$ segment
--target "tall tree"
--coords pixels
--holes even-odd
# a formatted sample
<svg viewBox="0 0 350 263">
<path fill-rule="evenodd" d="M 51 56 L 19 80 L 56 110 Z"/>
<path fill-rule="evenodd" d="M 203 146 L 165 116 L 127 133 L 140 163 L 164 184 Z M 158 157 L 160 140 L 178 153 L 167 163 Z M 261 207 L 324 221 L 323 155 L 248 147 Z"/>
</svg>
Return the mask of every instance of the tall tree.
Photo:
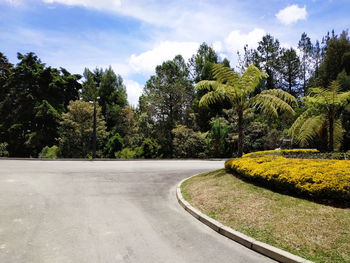
<svg viewBox="0 0 350 263">
<path fill-rule="evenodd" d="M 20 61 L 13 70 L 6 82 L 6 94 L 0 106 L 0 115 L 3 116 L 1 128 L 1 132 L 5 139 L 9 144 L 8 148 L 11 156 L 32 156 L 36 157 L 43 147 L 47 145 L 51 146 L 56 143 L 58 122 L 60 114 L 65 110 L 70 100 L 77 99 L 80 86 L 78 82 L 80 75 L 70 75 L 64 68 L 59 70 L 51 67 L 46 67 L 34 53 L 30 53 L 23 55 L 19 53 L 18 58 Z"/>
<path fill-rule="evenodd" d="M 213 77 L 211 71 L 211 63 L 218 63 L 219 58 L 213 48 L 208 45 L 204 42 L 199 46 L 199 47 L 196 54 L 193 55 L 189 60 L 188 65 L 193 81 L 196 83 L 202 80 L 208 79 L 212 79 Z"/>
<path fill-rule="evenodd" d="M 93 104 L 88 102 L 78 100 L 76 101 L 71 101 L 68 107 L 68 112 L 62 114 L 62 119 L 60 123 L 59 134 L 59 143 L 61 152 L 63 157 L 78 158 L 86 158 L 91 152 L 91 137 L 93 126 Z M 106 127 L 101 112 L 101 108 L 97 105 L 97 112 L 96 116 L 97 120 L 97 142 L 101 143 L 103 139 L 107 136 Z"/>
<path fill-rule="evenodd" d="M 314 69 L 314 77 L 317 78 L 318 78 L 319 74 L 320 62 L 321 64 L 322 56 L 322 49 L 318 40 L 317 40 L 313 48 L 312 57 L 313 57 Z"/>
<path fill-rule="evenodd" d="M 5 96 L 8 92 L 8 85 L 6 85 L 8 79 L 13 68 L 13 65 L 10 63 L 9 62 L 7 58 L 4 54 L 0 52 L 0 104 L 3 100 L 4 101 Z"/>
<path fill-rule="evenodd" d="M 333 81 L 327 88 L 320 87 L 318 88 L 310 88 L 310 96 L 306 96 L 304 99 L 305 103 L 307 109 L 298 117 L 290 129 L 290 134 L 294 140 L 304 146 L 309 144 L 316 136 L 325 136 L 324 140 L 328 142 L 328 151 L 334 151 L 335 142 L 339 143 L 342 138 L 343 130 L 341 120 L 341 115 L 346 107 L 350 102 L 350 91 L 345 92 L 341 92 L 340 84 L 336 81 Z M 323 133 L 326 129 L 326 134 Z"/>
<path fill-rule="evenodd" d="M 242 156 L 243 152 L 244 117 L 244 114 L 247 109 L 254 108 L 270 115 L 277 116 L 280 111 L 285 111 L 291 113 L 295 113 L 291 105 L 296 104 L 295 98 L 291 95 L 283 90 L 275 89 L 266 90 L 255 96 L 251 96 L 255 91 L 259 83 L 262 79 L 267 77 L 266 73 L 261 72 L 258 68 L 253 65 L 249 66 L 247 70 L 241 75 L 222 65 L 218 64 L 212 65 L 215 81 L 201 81 L 196 86 L 197 89 L 204 89 L 210 91 L 200 99 L 200 104 L 204 105 L 208 105 L 228 99 L 232 104 L 232 106 L 238 116 L 238 157 Z"/>
<path fill-rule="evenodd" d="M 188 116 L 188 111 L 194 96 L 194 91 L 189 78 L 189 72 L 183 57 L 179 55 L 173 59 L 165 62 L 161 65 L 156 67 L 156 74 L 152 76 L 147 82 L 140 100 L 142 101 L 141 110 L 149 113 L 150 117 L 154 120 L 158 134 L 158 140 L 162 147 L 161 151 L 165 157 L 172 157 L 172 146 L 173 136 L 171 132 L 178 124 L 185 124 Z"/>
<path fill-rule="evenodd" d="M 96 101 L 100 105 L 102 109 L 102 113 L 106 121 L 108 130 L 111 131 L 120 133 L 120 129 L 122 129 L 120 120 L 123 108 L 128 105 L 127 98 L 126 88 L 124 84 L 121 76 L 116 74 L 111 67 L 104 70 L 96 68 L 94 71 L 88 70 L 90 69 L 85 69 L 84 74 L 85 79 L 83 83 L 82 96 L 85 101 Z"/>
<path fill-rule="evenodd" d="M 194 83 L 197 83 L 202 80 L 213 80 L 213 76 L 211 68 L 212 63 L 219 63 L 219 57 L 215 50 L 211 47 L 205 43 L 202 43 L 196 53 L 190 58 L 188 63 L 190 71 L 190 76 Z M 191 108 L 193 112 L 194 126 L 193 128 L 197 130 L 206 131 L 210 128 L 210 121 L 212 118 L 222 114 L 223 105 L 218 103 L 217 105 L 211 105 L 211 107 L 204 106 L 200 108 L 198 103 L 201 97 L 206 94 L 207 91 L 203 90 L 199 90 L 195 92 L 195 96 Z M 221 63 L 227 67 L 231 67 L 229 61 L 225 58 Z"/>
<path fill-rule="evenodd" d="M 264 71 L 268 76 L 266 79 L 265 89 L 274 89 L 278 87 L 278 74 L 280 66 L 280 45 L 279 40 L 268 34 L 266 34 L 259 43 L 256 51 L 255 49 L 254 59 L 258 65 L 258 67 Z"/>
<path fill-rule="evenodd" d="M 282 50 L 281 61 L 280 59 L 281 64 L 280 71 L 282 79 L 282 86 L 284 90 L 295 96 L 299 94 L 299 88 L 298 90 L 299 82 L 298 84 L 299 79 L 299 75 L 300 61 L 295 50 L 292 48 L 288 49 L 284 49 Z"/>
<path fill-rule="evenodd" d="M 325 87 L 329 85 L 332 81 L 337 79 L 339 73 L 341 73 L 349 64 L 346 63 L 346 55 L 350 50 L 350 42 L 347 31 L 343 31 L 339 37 L 335 36 L 335 35 L 327 41 L 326 53 L 320 67 L 319 77 L 321 85 Z"/>
<path fill-rule="evenodd" d="M 302 34 L 298 44 L 298 48 L 301 54 L 301 76 L 303 83 L 303 89 L 304 95 L 306 94 L 307 90 L 307 82 L 308 74 L 310 70 L 310 61 L 312 57 L 313 47 L 311 40 L 304 31 Z"/>
<path fill-rule="evenodd" d="M 245 45 L 243 49 L 243 54 L 240 53 L 242 52 L 237 51 L 238 59 L 238 65 L 237 67 L 240 73 L 243 74 L 246 69 L 252 64 L 258 67 L 260 67 L 259 62 L 257 56 L 258 52 L 255 50 L 248 47 L 248 45 Z"/>
</svg>

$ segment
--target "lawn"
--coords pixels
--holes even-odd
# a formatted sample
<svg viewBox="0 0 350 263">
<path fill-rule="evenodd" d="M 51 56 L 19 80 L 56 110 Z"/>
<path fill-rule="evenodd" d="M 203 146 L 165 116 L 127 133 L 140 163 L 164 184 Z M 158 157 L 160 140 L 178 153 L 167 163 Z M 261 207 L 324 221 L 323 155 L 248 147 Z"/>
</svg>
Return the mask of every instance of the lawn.
<svg viewBox="0 0 350 263">
<path fill-rule="evenodd" d="M 350 209 L 340 208 L 324 205 L 286 195 L 280 194 L 258 186 L 245 182 L 222 169 L 193 177 L 182 184 L 182 193 L 185 199 L 195 207 L 216 220 L 232 228 L 256 239 L 316 262 L 350 262 Z"/>
</svg>

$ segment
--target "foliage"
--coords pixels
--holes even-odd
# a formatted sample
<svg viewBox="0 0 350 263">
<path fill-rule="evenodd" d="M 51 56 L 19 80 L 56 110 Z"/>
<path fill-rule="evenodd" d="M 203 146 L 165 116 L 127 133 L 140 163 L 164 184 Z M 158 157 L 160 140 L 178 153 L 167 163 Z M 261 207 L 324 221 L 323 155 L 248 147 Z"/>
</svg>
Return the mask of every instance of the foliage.
<svg viewBox="0 0 350 263">
<path fill-rule="evenodd" d="M 115 153 L 121 150 L 123 146 L 123 138 L 117 133 L 108 139 L 108 140 L 105 146 L 104 151 L 104 157 L 110 158 L 114 158 L 115 157 Z"/>
<path fill-rule="evenodd" d="M 278 88 L 278 75 L 280 64 L 279 66 L 280 54 L 280 45 L 279 40 L 275 38 L 269 34 L 263 36 L 262 40 L 257 44 L 259 44 L 256 50 L 253 52 L 254 56 L 254 65 L 257 65 L 261 69 L 263 69 L 266 74 L 266 78 L 265 89 L 274 89 Z"/>
<path fill-rule="evenodd" d="M 70 101 L 68 108 L 68 112 L 62 114 L 62 120 L 60 123 L 59 136 L 59 144 L 63 157 L 84 158 L 88 156 L 92 147 L 91 142 L 93 127 L 93 110 L 94 104 L 82 101 Z M 97 124 L 97 141 L 99 145 L 107 135 L 105 122 L 101 113 L 101 109 L 97 104 L 96 108 L 97 112 L 96 116 Z"/>
<path fill-rule="evenodd" d="M 256 67 L 254 65 L 250 65 L 246 71 L 241 75 L 235 72 L 230 69 L 219 64 L 215 64 L 212 66 L 214 76 L 216 80 L 212 81 L 201 81 L 195 86 L 199 90 L 206 90 L 210 91 L 202 97 L 199 103 L 201 105 L 209 105 L 213 103 L 227 99 L 232 103 L 232 107 L 236 112 L 238 116 L 238 156 L 242 156 L 243 150 L 243 137 L 244 131 L 243 124 L 245 111 L 250 108 L 254 108 L 266 114 L 278 117 L 279 110 L 280 111 L 295 113 L 291 105 L 297 104 L 294 97 L 288 93 L 282 90 L 273 89 L 264 91 L 253 97 L 250 97 L 256 90 L 261 79 L 265 78 L 266 74 L 262 72 Z"/>
<path fill-rule="evenodd" d="M 159 156 L 160 145 L 153 139 L 151 138 L 146 138 L 142 143 L 141 147 L 141 151 L 140 155 L 144 158 L 148 159 L 153 158 L 158 158 Z"/>
<path fill-rule="evenodd" d="M 222 117 L 217 117 L 219 118 L 213 118 L 210 123 L 211 124 L 211 128 L 208 133 L 207 137 L 209 140 L 209 144 L 211 148 L 211 155 L 214 157 L 222 157 L 226 156 L 226 140 L 228 135 L 229 129 L 228 123 L 226 119 Z"/>
<path fill-rule="evenodd" d="M 296 52 L 293 48 L 289 48 L 291 49 L 284 49 L 282 50 L 282 54 L 280 58 L 280 71 L 282 79 L 282 83 L 281 83 L 284 90 L 295 96 L 299 95 L 300 94 L 299 87 L 299 83 L 300 70 L 299 72 L 300 66 L 300 60 Z"/>
<path fill-rule="evenodd" d="M 298 44 L 298 48 L 301 54 L 300 75 L 303 82 L 303 91 L 304 95 L 306 94 L 307 90 L 307 80 L 308 74 L 310 70 L 311 56 L 312 56 L 313 46 L 311 40 L 305 32 L 301 34 L 301 38 Z"/>
<path fill-rule="evenodd" d="M 0 157 L 7 157 L 9 156 L 9 152 L 7 150 L 8 145 L 5 141 L 4 143 L 0 143 Z"/>
<path fill-rule="evenodd" d="M 127 99 L 126 88 L 124 84 L 121 76 L 116 74 L 111 67 L 104 70 L 97 68 L 93 71 L 86 68 L 84 72 L 84 81 L 82 87 L 82 98 L 86 101 L 97 101 L 101 107 L 101 111 L 106 123 L 108 131 L 112 131 L 124 135 L 121 129 L 123 126 L 121 121 L 123 110 L 128 104 Z"/>
<path fill-rule="evenodd" d="M 238 68 L 239 74 L 230 68 L 230 62 L 226 59 L 222 60 L 212 47 L 203 42 L 195 54 L 186 62 L 180 55 L 157 66 L 155 73 L 146 83 L 137 107 L 129 106 L 123 78 L 110 67 L 106 68 L 85 69 L 81 85 L 78 81 L 82 76 L 75 74 L 71 74 L 63 68 L 56 69 L 45 65 L 34 53 L 18 54 L 18 63 L 14 65 L 10 63 L 4 54 L 0 52 L 0 140 L 8 143 L 7 150 L 10 156 L 27 157 L 36 157 L 45 146 L 50 147 L 62 143 L 60 123 L 70 101 L 81 100 L 99 104 L 109 137 L 99 138 L 99 156 L 113 157 L 115 152 L 121 150 L 120 146 L 107 145 L 114 135 L 119 134 L 124 147 L 136 152 L 137 158 L 170 158 L 174 156 L 174 129 L 179 125 L 186 126 L 195 133 L 200 132 L 206 146 L 205 155 L 225 157 L 257 150 L 270 149 L 283 146 L 281 142 L 291 142 L 286 132 L 295 120 L 292 114 L 295 109 L 297 118 L 293 130 L 293 147 L 300 143 L 323 150 L 331 150 L 331 145 L 344 151 L 350 150 L 350 106 L 327 104 L 332 106 L 327 108 L 324 103 L 314 103 L 318 87 L 328 89 L 336 84 L 339 94 L 350 91 L 350 41 L 347 30 L 338 35 L 333 31 L 324 36 L 322 40 L 313 42 L 307 34 L 303 33 L 298 44 L 298 52 L 294 49 L 281 47 L 279 40 L 270 35 L 263 36 L 257 47 L 253 49 L 245 45 L 243 54 L 239 54 Z M 62 149 L 66 156 L 80 155 L 77 147 Z M 87 134 L 84 151 L 80 156 L 89 156 L 89 137 Z M 282 91 L 286 91 L 298 98 L 296 100 Z M 294 107 L 296 101 L 300 103 L 298 108 Z"/>
<path fill-rule="evenodd" d="M 173 158 L 202 158 L 206 157 L 207 152 L 206 145 L 205 141 L 202 135 L 198 132 L 196 132 L 191 129 L 184 126 L 179 125 L 179 126 L 172 130 L 174 136 L 173 143 L 174 147 L 174 151 Z"/>
<path fill-rule="evenodd" d="M 60 157 L 60 150 L 58 146 L 54 145 L 52 147 L 46 146 L 45 146 L 39 154 L 39 158 L 56 159 Z"/>
<path fill-rule="evenodd" d="M 189 61 L 189 69 L 190 67 L 192 77 L 195 83 L 200 82 L 198 81 L 204 80 L 213 79 L 213 77 L 211 67 L 211 63 L 216 63 L 220 62 L 218 56 L 213 48 L 209 46 L 204 42 L 199 47 L 197 53 L 192 56 Z"/>
<path fill-rule="evenodd" d="M 339 83 L 334 80 L 328 88 L 311 88 L 310 93 L 311 95 L 304 98 L 305 104 L 307 108 L 296 120 L 290 129 L 290 134 L 294 140 L 304 146 L 308 145 L 316 136 L 321 136 L 323 131 L 326 130 L 328 140 L 328 151 L 334 151 L 334 144 L 339 145 L 342 139 L 343 133 L 342 124 L 340 120 L 341 114 L 344 109 L 350 102 L 350 91 L 346 92 L 341 92 Z"/>
<path fill-rule="evenodd" d="M 125 148 L 120 151 L 115 153 L 115 157 L 119 159 L 132 159 L 137 158 L 135 157 L 139 156 L 139 153 L 140 149 L 136 149 L 134 150 L 129 148 Z"/>
<path fill-rule="evenodd" d="M 225 164 L 226 168 L 250 180 L 260 182 L 270 187 L 283 191 L 287 191 L 319 199 L 328 199 L 345 203 L 350 201 L 350 175 L 348 172 L 350 168 L 350 162 L 347 160 L 311 159 L 287 158 L 272 154 L 257 155 L 251 154 L 241 158 L 229 160 Z"/>
<path fill-rule="evenodd" d="M 146 112 L 154 122 L 157 133 L 156 139 L 161 146 L 161 153 L 166 157 L 171 157 L 173 152 L 172 137 L 171 131 L 178 124 L 185 124 L 188 115 L 188 111 L 194 94 L 189 77 L 189 71 L 182 56 L 176 56 L 173 60 L 164 62 L 162 65 L 156 67 L 156 74 L 152 76 L 147 82 L 140 100 L 140 107 L 141 111 Z"/>
<path fill-rule="evenodd" d="M 19 63 L 13 68 L 8 64 L 6 64 L 6 59 L 2 58 L 0 78 L 3 82 L 0 90 L 5 92 L 0 96 L 0 116 L 2 116 L 0 127 L 0 132 L 1 138 L 9 143 L 8 151 L 11 156 L 29 157 L 30 156 L 37 157 L 42 148 L 47 145 L 53 145 L 57 142 L 60 114 L 65 111 L 70 100 L 74 100 L 78 98 L 78 91 L 81 86 L 78 82 L 80 75 L 72 75 L 66 70 L 62 68 L 58 70 L 50 67 L 46 67 L 34 53 L 29 53 L 25 55 L 18 53 Z"/>
<path fill-rule="evenodd" d="M 320 65 L 319 74 L 319 85 L 324 86 L 329 86 L 331 82 L 337 79 L 338 74 L 345 70 L 349 68 L 350 66 L 349 60 L 346 59 L 349 51 L 350 53 L 350 43 L 347 31 L 343 31 L 339 37 L 333 35 L 327 42 L 327 49 L 323 60 Z M 350 72 L 347 72 L 349 76 Z"/>
<path fill-rule="evenodd" d="M 315 149 L 287 149 L 283 150 L 271 150 L 254 152 L 243 155 L 242 157 L 259 157 L 267 155 L 279 155 L 283 156 L 294 155 L 300 156 L 298 155 L 304 154 L 319 153 L 319 151 Z"/>
</svg>

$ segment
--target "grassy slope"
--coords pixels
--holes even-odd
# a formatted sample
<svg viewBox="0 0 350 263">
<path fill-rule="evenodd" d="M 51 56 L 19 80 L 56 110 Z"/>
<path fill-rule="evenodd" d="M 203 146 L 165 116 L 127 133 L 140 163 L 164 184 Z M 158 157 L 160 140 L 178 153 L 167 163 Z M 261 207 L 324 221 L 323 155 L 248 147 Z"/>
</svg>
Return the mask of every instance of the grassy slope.
<svg viewBox="0 0 350 263">
<path fill-rule="evenodd" d="M 183 196 L 194 206 L 211 217 L 236 230 L 251 236 L 258 240 L 286 250 L 300 256 L 316 262 L 350 262 L 350 209 L 336 208 L 319 204 L 285 195 L 279 194 L 263 188 L 246 183 L 226 172 L 222 169 L 191 178 L 184 183 L 182 187 Z"/>
</svg>

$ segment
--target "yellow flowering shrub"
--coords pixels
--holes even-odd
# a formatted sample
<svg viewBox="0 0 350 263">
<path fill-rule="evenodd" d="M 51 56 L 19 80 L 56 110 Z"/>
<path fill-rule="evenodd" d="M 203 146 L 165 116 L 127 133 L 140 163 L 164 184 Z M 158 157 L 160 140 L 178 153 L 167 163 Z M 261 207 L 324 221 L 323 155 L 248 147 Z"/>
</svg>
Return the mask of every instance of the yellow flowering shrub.
<svg viewBox="0 0 350 263">
<path fill-rule="evenodd" d="M 249 154 L 239 158 L 230 160 L 225 163 L 226 168 L 248 179 L 261 182 L 269 186 L 283 191 L 287 191 L 304 194 L 312 197 L 332 199 L 340 199 L 337 201 L 350 201 L 350 160 L 312 159 L 287 158 L 280 155 L 264 154 Z"/>
<path fill-rule="evenodd" d="M 318 153 L 319 151 L 315 149 L 286 149 L 284 150 L 274 150 L 262 151 L 254 152 L 243 155 L 243 157 L 250 157 L 255 156 L 253 157 L 264 155 L 284 155 L 295 154 Z"/>
</svg>

